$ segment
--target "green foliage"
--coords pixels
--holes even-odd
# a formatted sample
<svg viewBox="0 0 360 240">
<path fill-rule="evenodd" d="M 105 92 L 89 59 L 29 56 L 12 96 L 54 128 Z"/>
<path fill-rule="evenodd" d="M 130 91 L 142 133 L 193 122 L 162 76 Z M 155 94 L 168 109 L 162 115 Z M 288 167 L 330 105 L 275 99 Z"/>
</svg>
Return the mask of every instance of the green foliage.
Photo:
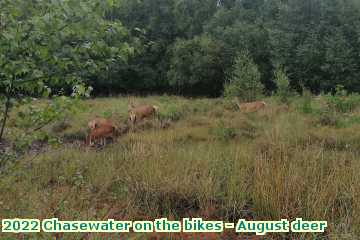
<svg viewBox="0 0 360 240">
<path fill-rule="evenodd" d="M 336 88 L 335 93 L 334 95 L 328 94 L 326 98 L 328 106 L 331 110 L 337 112 L 342 113 L 346 113 L 354 111 L 356 108 L 360 106 L 360 95 L 356 94 L 354 94 L 348 95 L 347 92 L 342 85 L 337 85 Z"/>
<path fill-rule="evenodd" d="M 169 70 L 167 75 L 169 79 L 169 83 L 182 93 L 186 92 L 190 93 L 207 95 L 209 92 L 213 95 L 220 91 L 223 81 L 224 76 L 223 75 L 221 65 L 221 46 L 206 35 L 202 35 L 190 40 L 177 40 L 172 49 L 172 56 Z"/>
<path fill-rule="evenodd" d="M 90 90 L 77 85 L 73 90 L 72 97 L 60 96 L 55 96 L 44 104 L 40 102 L 29 99 L 24 99 L 22 108 L 17 114 L 14 124 L 17 128 L 21 129 L 20 135 L 17 135 L 15 140 L 18 151 L 21 151 L 28 147 L 34 141 L 41 141 L 50 143 L 57 143 L 58 141 L 55 136 L 51 136 L 51 132 L 46 131 L 45 129 L 50 123 L 61 121 L 82 110 L 82 105 L 80 101 L 81 97 L 87 96 Z"/>
<path fill-rule="evenodd" d="M 312 95 L 310 91 L 306 89 L 304 89 L 303 92 L 302 100 L 301 111 L 308 114 L 313 112 L 312 101 Z"/>
<path fill-rule="evenodd" d="M 109 21 L 104 17 L 107 10 L 114 5 L 114 1 L 105 2 L 96 0 L 90 1 L 71 1 L 3 1 L 0 5 L 2 11 L 1 15 L 0 50 L 0 90 L 6 97 L 5 106 L 0 127 L 3 129 L 6 123 L 6 116 L 10 111 L 10 103 L 23 94 L 50 97 L 59 93 L 68 95 L 73 87 L 73 96 L 79 95 L 89 96 L 91 89 L 85 87 L 83 83 L 92 77 L 101 78 L 103 72 L 107 71 L 110 64 L 125 63 L 127 56 L 131 53 L 131 49 L 124 39 L 126 31 L 119 21 Z M 55 118 L 55 113 L 49 110 L 43 112 L 39 118 L 45 122 Z M 36 111 L 30 116 L 39 115 Z M 38 124 L 43 122 L 35 120 Z M 60 89 L 66 89 L 63 93 Z M 56 99 L 53 105 L 57 105 Z M 0 141 L 3 131 L 1 131 Z"/>
<path fill-rule="evenodd" d="M 60 97 L 55 97 L 44 106 L 40 104 L 36 104 L 36 102 L 30 102 L 20 111 L 17 114 L 16 123 L 15 121 L 16 126 L 23 129 L 28 132 L 29 131 L 35 131 L 44 127 L 50 123 L 54 121 L 64 119 L 68 115 L 72 113 L 76 110 L 78 102 L 69 98 L 69 97 L 62 96 Z"/>
<path fill-rule="evenodd" d="M 339 114 L 329 109 L 328 110 L 322 111 L 321 111 L 317 122 L 321 125 L 323 126 L 327 126 L 339 128 L 349 128 L 356 125 L 360 125 L 360 117 L 356 115 L 349 115 Z"/>
<path fill-rule="evenodd" d="M 174 16 L 176 23 L 176 25 L 181 33 L 182 31 L 183 35 L 191 38 L 202 33 L 203 22 L 204 23 L 210 19 L 212 15 L 216 12 L 217 8 L 216 5 L 216 1 L 209 0 L 199 1 L 182 1 L 176 0 L 174 6 Z"/>
<path fill-rule="evenodd" d="M 176 104 L 172 103 L 167 105 L 166 108 L 162 109 L 161 110 L 157 115 L 160 120 L 166 120 L 177 121 L 181 119 L 183 117 L 184 113 L 180 107 Z"/>
<path fill-rule="evenodd" d="M 233 71 L 231 73 L 229 82 L 225 85 L 224 92 L 224 96 L 228 98 L 233 97 L 237 97 L 245 101 L 252 101 L 257 99 L 261 95 L 263 90 L 263 86 L 260 80 L 260 73 L 256 65 L 247 53 L 243 53 L 238 56 L 235 62 Z"/>
<path fill-rule="evenodd" d="M 272 91 L 274 87 L 271 81 L 272 67 L 269 63 L 269 42 L 267 29 L 259 26 L 260 20 L 256 23 L 245 20 L 245 13 L 253 11 L 251 9 L 234 7 L 231 9 L 218 8 L 218 10 L 210 21 L 206 23 L 204 27 L 206 32 L 213 38 L 224 45 L 224 56 L 222 63 L 227 72 L 231 71 L 232 66 L 237 56 L 237 53 L 247 51 L 257 66 L 261 74 L 261 80 L 268 89 Z M 251 15 L 255 15 L 257 13 L 251 13 Z"/>
<path fill-rule="evenodd" d="M 173 42 L 177 39 L 192 39 L 205 33 L 214 41 L 222 45 L 223 56 L 220 62 L 224 70 L 222 76 L 224 81 L 226 73 L 230 69 L 238 51 L 247 51 L 251 53 L 251 57 L 256 64 L 261 75 L 261 80 L 268 92 L 274 91 L 276 87 L 271 79 L 275 66 L 280 64 L 286 69 L 291 87 L 301 92 L 301 86 L 304 86 L 313 92 L 330 91 L 337 84 L 343 84 L 347 90 L 359 91 L 360 84 L 356 84 L 360 74 L 360 68 L 357 57 L 360 47 L 358 39 L 359 33 L 358 25 L 360 21 L 357 17 L 360 13 L 359 4 L 354 1 L 314 1 L 310 4 L 306 1 L 299 1 L 295 0 L 285 1 L 272 0 L 266 1 L 243 1 L 235 3 L 237 1 L 224 1 L 218 2 L 219 6 L 214 9 L 214 2 L 208 1 L 202 1 L 203 8 L 196 8 L 197 3 L 173 0 L 166 3 L 159 0 L 154 3 L 138 3 L 137 9 L 133 11 L 144 17 L 140 19 L 133 14 L 134 21 L 129 20 L 131 26 L 135 23 L 141 22 L 143 27 L 151 30 L 146 35 L 152 43 L 160 51 L 152 52 L 148 51 L 149 55 L 144 54 L 146 59 L 142 63 L 147 69 L 154 65 L 152 76 L 152 81 L 156 73 L 161 72 L 158 81 L 164 81 L 163 71 L 168 72 L 168 55 L 163 53 L 173 52 L 165 50 L 173 49 Z M 181 93 L 193 90 L 191 89 L 182 89 Z M 159 21 L 159 16 L 163 17 L 164 21 Z M 207 16 L 203 14 L 205 8 L 207 12 Z M 163 34 L 166 27 L 168 34 Z M 152 10 L 146 12 L 145 7 Z M 157 57 L 150 58 L 154 53 Z M 160 27 L 154 27 L 156 22 Z M 214 89 L 208 89 L 210 93 Z"/>
<path fill-rule="evenodd" d="M 282 103 L 289 103 L 289 98 L 291 95 L 289 83 L 289 80 L 284 70 L 280 68 L 276 68 L 274 72 L 275 81 L 277 88 L 277 92 L 276 90 L 277 95 Z"/>
<path fill-rule="evenodd" d="M 276 90 L 276 86 L 272 78 L 276 66 L 281 65 L 286 71 L 291 88 L 300 92 L 303 85 L 313 93 L 332 91 L 336 84 L 342 84 L 348 92 L 360 92 L 358 81 L 360 74 L 360 65 L 358 59 L 360 48 L 359 34 L 360 16 L 360 4 L 354 0 L 345 1 L 337 0 L 300 1 L 296 0 L 282 1 L 276 0 L 260 1 L 206 0 L 202 1 L 162 0 L 145 1 L 115 0 L 104 1 L 98 0 L 39 1 L 3 0 L 0 4 L 1 13 L 0 62 L 0 92 L 14 94 L 19 92 L 33 95 L 42 93 L 45 88 L 51 90 L 49 96 L 62 90 L 67 95 L 75 82 L 85 82 L 93 86 L 96 94 L 164 92 L 172 94 L 220 96 L 238 52 L 249 52 L 249 56 L 257 66 L 266 94 Z"/>
<path fill-rule="evenodd" d="M 126 33 L 119 22 L 109 22 L 102 17 L 107 5 L 98 5 L 100 1 L 83 2 L 85 1 L 70 1 L 53 2 L 43 1 L 38 2 L 18 1 L 6 1 L 2 7 L 4 19 L 7 19 L 1 31 L 0 49 L 1 81 L 0 88 L 6 88 L 6 92 L 15 91 L 20 91 L 33 94 L 43 91 L 44 87 L 61 87 L 72 86 L 72 83 L 81 81 L 105 70 L 109 63 L 125 59 L 129 51 L 129 47 L 121 39 Z M 113 37 L 117 41 L 116 45 L 110 41 Z M 49 13 L 48 8 L 52 8 Z"/>
<path fill-rule="evenodd" d="M 324 63 L 322 69 L 326 74 L 332 81 L 327 81 L 323 84 L 322 88 L 326 89 L 330 89 L 339 84 L 346 86 L 350 90 L 350 86 L 357 88 L 356 84 L 358 77 L 357 72 L 359 68 L 356 63 L 356 59 L 353 58 L 353 52 L 354 50 L 351 43 L 347 40 L 346 33 L 347 30 L 340 28 L 334 28 L 331 32 L 324 40 L 325 50 Z"/>
</svg>

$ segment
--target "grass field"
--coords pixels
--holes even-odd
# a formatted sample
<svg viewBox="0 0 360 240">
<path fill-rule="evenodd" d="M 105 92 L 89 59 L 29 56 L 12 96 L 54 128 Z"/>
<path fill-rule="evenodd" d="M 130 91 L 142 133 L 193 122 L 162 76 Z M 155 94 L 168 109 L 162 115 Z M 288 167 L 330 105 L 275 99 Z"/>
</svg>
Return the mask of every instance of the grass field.
<svg viewBox="0 0 360 240">
<path fill-rule="evenodd" d="M 308 220 L 328 220 L 328 228 L 324 234 L 267 234 L 263 239 L 357 239 L 360 233 L 360 108 L 348 113 L 329 114 L 326 110 L 326 104 L 323 98 L 313 98 L 307 101 L 300 97 L 293 98 L 287 109 L 273 98 L 264 99 L 267 103 L 266 108 L 256 113 L 245 114 L 238 111 L 235 105 L 222 99 L 190 99 L 168 96 L 155 96 L 144 98 L 133 98 L 135 102 L 156 104 L 161 108 L 156 118 L 142 123 L 134 129 L 118 137 L 117 141 L 102 148 L 89 148 L 82 144 L 87 131 L 87 122 L 96 116 L 111 116 L 121 128 L 126 122 L 128 97 L 102 98 L 83 101 L 81 111 L 67 117 L 65 121 L 55 123 L 44 129 L 47 133 L 60 139 L 61 143 L 43 146 L 37 151 L 31 151 L 2 167 L 0 183 L 0 217 L 5 218 L 48 218 L 57 217 L 63 220 L 105 220 L 109 218 L 128 220 L 150 220 L 163 217 L 174 219 L 189 217 L 236 222 L 240 218 L 259 220 L 278 220 L 285 218 L 292 220 L 298 217 Z M 60 235 L 65 239 L 100 239 L 101 234 L 84 235 L 79 233 Z M 208 235 L 208 239 L 244 239 L 228 230 L 221 235 Z M 156 236 L 151 234 L 141 235 L 119 235 L 131 239 L 144 239 Z M 27 239 L 49 239 L 53 234 L 26 235 Z M 184 234 L 163 234 L 163 238 L 184 238 Z M 14 235 L 4 235 L 0 239 L 13 239 Z M 10 134 L 20 131 L 10 125 Z M 201 235 L 190 235 L 197 240 Z M 118 235 L 106 235 L 118 239 Z"/>
</svg>

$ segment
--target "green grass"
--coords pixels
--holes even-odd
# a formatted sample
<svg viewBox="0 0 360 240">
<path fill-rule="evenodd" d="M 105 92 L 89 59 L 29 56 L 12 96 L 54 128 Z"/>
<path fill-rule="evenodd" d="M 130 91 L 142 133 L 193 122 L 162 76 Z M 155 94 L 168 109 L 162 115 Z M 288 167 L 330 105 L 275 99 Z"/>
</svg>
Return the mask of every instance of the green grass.
<svg viewBox="0 0 360 240">
<path fill-rule="evenodd" d="M 239 112 L 221 99 L 190 99 L 168 96 L 133 98 L 137 103 L 150 103 L 160 106 L 160 114 L 142 128 L 119 137 L 117 142 L 99 151 L 74 144 L 56 145 L 37 155 L 29 154 L 20 157 L 12 164 L 7 165 L 1 173 L 0 186 L 0 217 L 50 218 L 55 216 L 64 220 L 100 220 L 106 218 L 129 220 L 139 220 L 166 217 L 176 219 L 191 216 L 214 220 L 235 221 L 240 218 L 264 220 L 294 219 L 298 217 L 308 220 L 327 220 L 329 225 L 326 235 L 332 239 L 354 239 L 360 235 L 360 150 L 360 135 L 359 110 L 354 111 L 351 116 L 338 114 L 339 121 L 349 122 L 341 127 L 329 124 L 319 124 L 318 110 L 326 107 L 321 101 L 311 100 L 312 111 L 304 113 L 302 109 L 303 99 L 293 99 L 288 111 L 284 111 L 273 99 L 265 99 L 268 104 L 267 108 L 257 113 L 245 114 Z M 73 134 L 80 138 L 86 135 L 87 121 L 98 115 L 112 116 L 120 125 L 126 120 L 128 98 L 102 98 L 84 101 L 84 110 L 66 119 L 69 125 L 65 130 L 58 129 L 54 134 L 52 126 L 45 130 L 60 137 Z M 287 235 L 287 237 L 303 239 L 323 239 L 321 234 Z M 48 239 L 51 235 L 43 233 L 39 235 L 30 235 L 34 239 Z M 64 239 L 80 239 L 81 234 L 64 235 Z M 269 234 L 270 239 L 281 239 L 285 235 Z M 159 127 L 164 120 L 171 124 L 167 129 Z M 131 235 L 131 239 L 143 239 L 143 235 Z M 93 234 L 91 239 L 96 239 L 102 235 Z M 11 129 L 15 132 L 20 129 Z"/>
</svg>

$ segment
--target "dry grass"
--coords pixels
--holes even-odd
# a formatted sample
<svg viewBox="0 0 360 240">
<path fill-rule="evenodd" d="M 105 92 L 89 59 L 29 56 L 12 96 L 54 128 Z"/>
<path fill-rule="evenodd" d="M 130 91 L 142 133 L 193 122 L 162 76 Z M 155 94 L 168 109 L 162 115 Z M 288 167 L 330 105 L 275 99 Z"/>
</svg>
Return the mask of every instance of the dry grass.
<svg viewBox="0 0 360 240">
<path fill-rule="evenodd" d="M 268 108 L 258 113 L 244 114 L 235 111 L 220 100 L 199 99 L 193 100 L 167 96 L 134 99 L 139 102 L 150 102 L 160 106 L 161 115 L 141 128 L 120 137 L 117 142 L 99 151 L 77 146 L 58 146 L 36 156 L 28 155 L 21 158 L 0 177 L 0 216 L 8 218 L 17 217 L 45 218 L 58 217 L 65 220 L 98 220 L 108 218 L 139 220 L 165 217 L 176 219 L 189 216 L 232 221 L 242 218 L 264 220 L 292 219 L 299 217 L 310 220 L 328 220 L 329 228 L 325 234 L 281 235 L 267 235 L 272 239 L 354 239 L 360 235 L 360 156 L 360 124 L 339 128 L 315 125 L 317 115 L 300 113 L 297 101 L 287 109 L 280 107 L 270 98 Z M 104 113 L 109 114 L 121 123 L 126 117 L 128 98 L 86 100 L 87 110 L 73 117 L 74 121 L 60 134 L 85 133 L 86 123 L 93 116 Z M 64 239 L 80 239 L 81 234 L 63 235 Z M 161 128 L 161 122 L 171 118 L 169 127 Z M 143 235 L 130 235 L 128 239 L 143 239 Z M 31 237 L 47 239 L 51 235 L 43 234 Z M 90 239 L 98 239 L 101 235 L 93 234 Z M 185 237 L 175 234 L 174 239 Z M 221 237 L 215 234 L 211 239 Z"/>
</svg>

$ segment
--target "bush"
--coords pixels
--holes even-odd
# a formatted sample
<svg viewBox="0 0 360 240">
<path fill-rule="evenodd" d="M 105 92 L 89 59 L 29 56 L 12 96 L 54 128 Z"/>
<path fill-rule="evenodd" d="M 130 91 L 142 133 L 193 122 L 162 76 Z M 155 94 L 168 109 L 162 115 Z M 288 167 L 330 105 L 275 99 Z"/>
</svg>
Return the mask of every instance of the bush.
<svg viewBox="0 0 360 240">
<path fill-rule="evenodd" d="M 279 98 L 280 102 L 288 104 L 289 102 L 289 98 L 291 95 L 291 93 L 289 87 L 289 80 L 284 70 L 278 67 L 274 72 L 275 82 L 277 86 L 277 92 L 276 90 L 277 95 Z"/>
<path fill-rule="evenodd" d="M 167 120 L 176 121 L 180 120 L 183 116 L 184 114 L 178 106 L 179 105 L 173 104 L 169 104 L 171 105 L 167 105 L 167 107 L 158 113 L 157 114 L 158 119 L 163 120 Z"/>
<path fill-rule="evenodd" d="M 354 94 L 348 95 L 346 90 L 344 89 L 342 85 L 337 85 L 335 94 L 333 95 L 327 95 L 327 101 L 328 107 L 332 110 L 336 112 L 342 113 L 346 113 L 354 111 L 359 105 L 360 107 L 360 95 L 356 94 Z"/>
<path fill-rule="evenodd" d="M 224 90 L 224 96 L 227 98 L 237 97 L 241 100 L 248 101 L 253 101 L 257 99 L 262 93 L 264 87 L 260 81 L 261 76 L 257 66 L 250 57 L 247 53 L 243 53 L 238 56 L 235 62 L 234 68 L 230 75 L 230 81 L 225 85 Z"/>
<path fill-rule="evenodd" d="M 303 99 L 301 109 L 303 113 L 311 113 L 313 112 L 312 103 L 311 105 L 312 97 L 311 93 L 310 91 L 305 89 L 303 92 Z"/>
</svg>

